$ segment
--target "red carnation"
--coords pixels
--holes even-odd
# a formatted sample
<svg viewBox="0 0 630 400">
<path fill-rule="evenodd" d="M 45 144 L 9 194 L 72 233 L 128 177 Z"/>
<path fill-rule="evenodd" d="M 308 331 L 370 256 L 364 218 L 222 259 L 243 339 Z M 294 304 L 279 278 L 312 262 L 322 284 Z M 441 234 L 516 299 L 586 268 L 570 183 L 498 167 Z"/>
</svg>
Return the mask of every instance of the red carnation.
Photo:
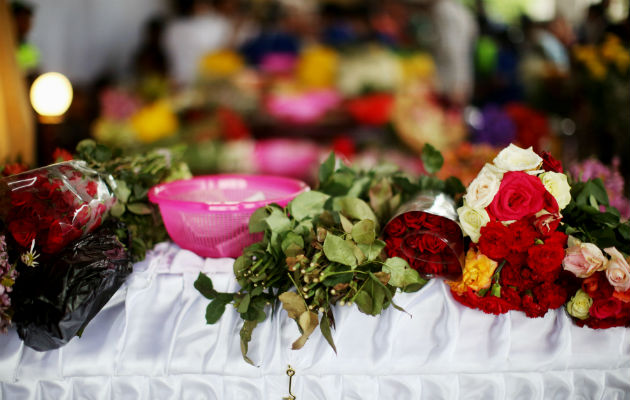
<svg viewBox="0 0 630 400">
<path fill-rule="evenodd" d="M 532 222 L 537 232 L 543 236 L 547 236 L 551 233 L 556 231 L 560 223 L 562 216 L 558 213 L 547 213 L 539 216 Z"/>
<path fill-rule="evenodd" d="M 549 309 L 555 309 L 561 307 L 567 300 L 568 295 L 566 290 L 563 287 L 550 282 L 546 282 L 534 288 L 533 292 L 539 304 Z"/>
<path fill-rule="evenodd" d="M 9 164 L 5 165 L 1 172 L 2 172 L 2 175 L 7 176 L 15 175 L 29 170 L 29 168 L 26 164 L 22 163 L 12 163 L 14 164 Z"/>
<path fill-rule="evenodd" d="M 565 252 L 563 247 L 554 243 L 547 243 L 533 246 L 528 249 L 527 265 L 534 271 L 535 278 L 541 280 L 555 280 L 555 279 L 560 271 Z"/>
<path fill-rule="evenodd" d="M 563 173 L 563 169 L 562 164 L 548 152 L 544 151 L 540 154 L 543 160 L 542 168 L 546 171 L 556 172 L 559 173 Z"/>
<path fill-rule="evenodd" d="M 508 226 L 509 233 L 511 234 L 511 240 L 503 242 L 503 246 L 509 246 L 510 250 L 517 252 L 525 252 L 529 247 L 533 246 L 537 235 L 529 219 L 521 219 Z"/>
<path fill-rule="evenodd" d="M 481 235 L 478 244 L 478 246 L 481 252 L 488 257 L 496 261 L 499 261 L 505 257 L 509 249 L 508 239 L 510 235 L 508 231 L 509 228 L 505 227 L 501 222 L 495 221 L 491 221 L 481 228 Z"/>
<path fill-rule="evenodd" d="M 533 318 L 543 317 L 547 312 L 548 308 L 542 305 L 537 303 L 531 295 L 525 295 L 522 299 L 522 303 L 521 305 L 522 309 L 528 317 Z"/>
<path fill-rule="evenodd" d="M 544 239 L 544 243 L 547 244 L 552 244 L 563 247 L 563 248 L 566 247 L 567 241 L 568 241 L 568 237 L 565 233 L 557 231 L 554 231 Z"/>
</svg>

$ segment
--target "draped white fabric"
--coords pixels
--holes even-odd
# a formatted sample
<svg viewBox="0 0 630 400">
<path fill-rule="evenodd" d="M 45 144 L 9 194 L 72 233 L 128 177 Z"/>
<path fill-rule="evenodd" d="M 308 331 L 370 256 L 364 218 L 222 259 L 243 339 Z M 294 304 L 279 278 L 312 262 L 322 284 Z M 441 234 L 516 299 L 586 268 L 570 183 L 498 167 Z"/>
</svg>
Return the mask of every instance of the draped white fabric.
<svg viewBox="0 0 630 400">
<path fill-rule="evenodd" d="M 239 343 L 240 318 L 230 306 L 217 325 L 206 325 L 204 319 L 207 302 L 192 286 L 200 269 L 210 274 L 218 291 L 234 291 L 237 286 L 231 272 L 232 259 L 203 259 L 170 243 L 157 245 L 144 262 L 136 264 L 128 281 L 88 326 L 81 338 L 75 338 L 62 349 L 40 353 L 23 346 L 14 330 L 0 337 L 0 399 L 278 399 L 288 395 L 287 365 L 294 367 L 293 392 L 299 399 L 544 399 L 630 399 L 630 336 L 627 329 L 619 328 L 598 331 L 574 326 L 562 310 L 550 312 L 542 319 L 528 319 L 521 313 L 513 312 L 497 317 L 466 308 L 454 302 L 442 281 L 434 280 L 418 293 L 397 295 L 395 299 L 410 315 L 389 308 L 380 317 L 370 317 L 348 307 L 334 308 L 337 330 L 332 332 L 339 352 L 335 355 L 317 329 L 302 351 L 290 351 L 291 342 L 299 336 L 297 325 L 282 312 L 261 324 L 255 332 L 249 354 L 259 367 L 250 366 L 241 359 Z"/>
</svg>

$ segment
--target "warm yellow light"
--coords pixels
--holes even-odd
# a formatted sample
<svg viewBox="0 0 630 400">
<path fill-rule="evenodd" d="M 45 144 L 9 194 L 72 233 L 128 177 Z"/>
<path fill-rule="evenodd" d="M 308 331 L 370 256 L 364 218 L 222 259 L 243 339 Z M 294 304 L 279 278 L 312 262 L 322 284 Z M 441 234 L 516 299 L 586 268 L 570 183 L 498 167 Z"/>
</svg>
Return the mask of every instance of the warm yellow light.
<svg viewBox="0 0 630 400">
<path fill-rule="evenodd" d="M 58 117 L 64 114 L 68 109 L 72 101 L 73 95 L 72 87 L 70 81 L 62 74 L 55 72 L 50 72 L 40 75 L 33 83 L 30 90 L 30 100 L 33 107 L 38 114 L 45 117 Z"/>
</svg>

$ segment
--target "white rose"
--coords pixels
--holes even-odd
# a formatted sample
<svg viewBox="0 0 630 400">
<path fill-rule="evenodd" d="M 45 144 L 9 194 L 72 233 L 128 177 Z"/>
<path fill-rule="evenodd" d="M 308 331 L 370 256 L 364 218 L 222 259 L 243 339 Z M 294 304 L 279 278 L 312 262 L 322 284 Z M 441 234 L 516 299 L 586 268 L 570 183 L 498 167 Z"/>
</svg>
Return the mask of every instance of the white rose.
<svg viewBox="0 0 630 400">
<path fill-rule="evenodd" d="M 490 220 L 488 213 L 483 209 L 477 209 L 469 207 L 466 203 L 463 207 L 458 208 L 459 220 L 463 230 L 471 239 L 475 244 L 480 239 L 480 229 L 487 224 Z"/>
<path fill-rule="evenodd" d="M 463 197 L 470 208 L 483 209 L 491 203 L 499 189 L 502 177 L 502 173 L 498 171 L 489 164 L 486 164 L 477 176 L 471 183 L 467 189 L 467 194 Z"/>
<path fill-rule="evenodd" d="M 606 271 L 606 275 L 610 284 L 614 287 L 616 291 L 623 292 L 630 290 L 630 266 L 623 256 L 614 246 L 610 248 L 605 248 L 604 250 L 611 258 L 607 265 Z"/>
<path fill-rule="evenodd" d="M 567 176 L 561 173 L 551 172 L 545 172 L 539 176 L 544 186 L 547 190 L 556 200 L 560 210 L 564 209 L 569 203 L 571 200 L 570 187 L 567 180 Z"/>
<path fill-rule="evenodd" d="M 533 151 L 531 147 L 527 149 L 523 149 L 511 143 L 509 146 L 501 151 L 493 161 L 493 163 L 499 168 L 508 171 L 521 171 L 536 170 L 544 160 Z"/>
</svg>

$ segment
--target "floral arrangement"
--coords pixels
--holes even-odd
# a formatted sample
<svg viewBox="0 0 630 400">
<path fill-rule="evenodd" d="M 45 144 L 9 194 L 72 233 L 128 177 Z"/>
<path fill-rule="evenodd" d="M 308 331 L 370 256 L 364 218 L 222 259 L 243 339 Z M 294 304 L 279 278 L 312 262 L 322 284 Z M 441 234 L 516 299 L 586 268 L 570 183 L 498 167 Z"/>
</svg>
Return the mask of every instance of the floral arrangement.
<svg viewBox="0 0 630 400">
<path fill-rule="evenodd" d="M 630 326 L 630 267 L 628 263 L 628 254 L 630 254 L 630 223 L 620 219 L 619 211 L 610 205 L 604 184 L 600 178 L 594 178 L 579 182 L 573 182 L 571 192 L 572 200 L 565 210 L 563 229 L 569 236 L 568 244 L 562 267 L 574 278 L 570 283 L 570 298 L 566 305 L 567 311 L 578 325 L 594 328 L 607 328 L 617 326 Z"/>
<path fill-rule="evenodd" d="M 567 235 L 557 230 L 562 217 L 560 212 L 572 201 L 567 177 L 556 160 L 547 153 L 541 157 L 531 149 L 523 149 L 512 144 L 500 152 L 491 164 L 487 164 L 467 188 L 463 206 L 458 209 L 461 226 L 473 243 L 467 251 L 462 277 L 458 280 L 448 282 L 455 299 L 467 306 L 481 309 L 488 313 L 498 314 L 513 310 L 522 310 L 530 317 L 539 317 L 565 303 L 568 295 L 561 274 Z"/>
<path fill-rule="evenodd" d="M 421 189 L 444 187 L 444 182 L 432 177 L 415 182 L 395 169 L 385 166 L 367 171 L 358 171 L 339 163 L 332 154 L 319 169 L 319 189 L 298 195 L 285 209 L 272 205 L 257 210 L 252 216 L 249 223 L 250 232 L 263 232 L 263 240 L 247 248 L 234 264 L 234 272 L 241 289 L 235 293 L 220 293 L 213 289 L 212 280 L 201 273 L 194 285 L 210 302 L 206 311 L 206 322 L 212 324 L 219 320 L 227 304 L 232 303 L 244 321 L 240 334 L 242 354 L 245 360 L 252 363 L 247 354 L 253 329 L 267 317 L 266 305 L 273 305 L 273 311 L 281 304 L 291 318 L 295 319 L 302 334 L 293 344 L 293 349 L 300 349 L 318 326 L 331 347 L 335 349 L 330 329 L 335 327 L 333 305 L 356 305 L 360 311 L 370 315 L 377 315 L 390 305 L 398 309 L 393 299 L 397 289 L 412 291 L 420 289 L 426 281 L 400 257 L 385 257 L 383 250 L 386 244 L 378 238 L 385 223 L 399 205 Z M 429 171 L 442 161 L 432 148 L 428 148 L 425 156 Z"/>
</svg>

